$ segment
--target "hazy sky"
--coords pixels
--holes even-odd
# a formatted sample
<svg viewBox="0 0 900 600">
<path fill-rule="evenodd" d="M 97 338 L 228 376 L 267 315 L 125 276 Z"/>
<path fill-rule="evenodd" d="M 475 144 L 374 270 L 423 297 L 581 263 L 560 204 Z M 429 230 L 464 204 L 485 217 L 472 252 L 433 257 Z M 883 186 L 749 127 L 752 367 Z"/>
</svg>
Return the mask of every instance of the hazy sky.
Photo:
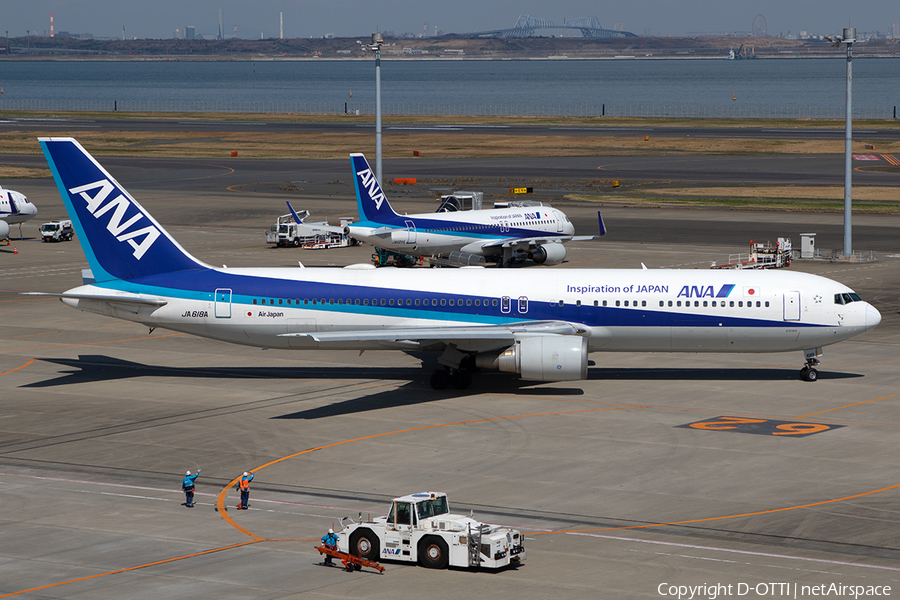
<svg viewBox="0 0 900 600">
<path fill-rule="evenodd" d="M 840 33 L 849 23 L 860 31 L 888 31 L 891 24 L 900 21 L 900 2 L 896 0 L 751 0 L 631 0 L 612 2 L 577 0 L 540 1 L 536 0 L 441 0 L 187 0 L 0 0 L 0 30 L 8 30 L 12 37 L 24 36 L 27 30 L 40 33 L 49 29 L 49 15 L 53 11 L 56 31 L 93 34 L 98 37 L 121 37 L 123 25 L 129 38 L 171 38 L 176 30 L 193 24 L 198 34 L 218 32 L 218 8 L 223 8 L 226 37 L 230 37 L 237 23 L 240 38 L 278 37 L 280 12 L 284 13 L 284 37 L 319 37 L 331 33 L 339 37 L 360 37 L 377 30 L 420 34 L 426 22 L 431 36 L 435 27 L 447 33 L 462 33 L 512 27 L 520 14 L 531 14 L 560 24 L 566 19 L 597 15 L 603 27 L 612 28 L 617 24 L 636 34 L 683 36 L 693 32 L 724 33 L 750 31 L 756 14 L 765 16 L 769 36 L 806 31 L 816 34 Z"/>
</svg>

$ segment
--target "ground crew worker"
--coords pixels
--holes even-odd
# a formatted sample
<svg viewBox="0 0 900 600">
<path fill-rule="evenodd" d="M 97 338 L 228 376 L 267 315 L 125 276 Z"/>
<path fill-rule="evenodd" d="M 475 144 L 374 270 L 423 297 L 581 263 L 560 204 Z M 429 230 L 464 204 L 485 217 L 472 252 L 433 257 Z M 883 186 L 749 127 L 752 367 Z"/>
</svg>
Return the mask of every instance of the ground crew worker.
<svg viewBox="0 0 900 600">
<path fill-rule="evenodd" d="M 241 504 L 237 507 L 238 509 L 247 510 L 249 501 L 250 483 L 254 477 L 253 472 L 244 472 L 238 483 L 237 487 L 240 492 Z"/>
<path fill-rule="evenodd" d="M 198 469 L 196 474 L 192 475 L 190 470 L 187 471 L 182 483 L 182 487 L 185 494 L 186 501 L 184 505 L 190 508 L 193 508 L 194 486 L 194 482 L 200 474 L 200 469 Z"/>
<path fill-rule="evenodd" d="M 328 533 L 321 538 L 324 547 L 331 550 L 337 550 L 337 546 L 339 538 L 334 532 L 333 529 L 329 528 Z M 326 554 L 325 556 L 324 565 L 329 566 L 333 566 L 332 557 Z"/>
</svg>

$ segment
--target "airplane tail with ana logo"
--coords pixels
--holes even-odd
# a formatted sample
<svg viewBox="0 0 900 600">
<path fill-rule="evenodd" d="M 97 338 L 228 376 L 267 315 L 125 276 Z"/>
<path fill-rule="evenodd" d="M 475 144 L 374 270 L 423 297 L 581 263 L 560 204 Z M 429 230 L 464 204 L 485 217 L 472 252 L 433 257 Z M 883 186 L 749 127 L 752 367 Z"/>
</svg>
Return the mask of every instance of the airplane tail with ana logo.
<svg viewBox="0 0 900 600">
<path fill-rule="evenodd" d="M 379 183 L 375 174 L 370 167 L 363 154 L 351 154 L 351 164 L 355 180 L 355 187 L 360 221 L 369 221 L 379 223 L 399 217 L 390 205 Z"/>
<path fill-rule="evenodd" d="M 164 229 L 74 138 L 38 138 L 43 150 L 96 282 L 138 278 L 162 273 L 211 268 L 187 253 Z"/>
</svg>

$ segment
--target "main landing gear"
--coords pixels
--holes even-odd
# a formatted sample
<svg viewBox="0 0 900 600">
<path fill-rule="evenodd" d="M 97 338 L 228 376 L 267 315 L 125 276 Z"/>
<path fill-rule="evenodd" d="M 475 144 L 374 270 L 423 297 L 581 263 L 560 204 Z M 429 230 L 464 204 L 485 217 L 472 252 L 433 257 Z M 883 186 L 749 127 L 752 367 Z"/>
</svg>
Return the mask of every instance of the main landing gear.
<svg viewBox="0 0 900 600">
<path fill-rule="evenodd" d="M 472 372 L 476 371 L 475 360 L 475 355 L 462 352 L 451 346 L 446 349 L 437 362 L 443 366 L 434 371 L 430 379 L 430 384 L 433 389 L 438 390 L 444 389 L 450 385 L 459 390 L 467 389 L 472 384 Z"/>
<path fill-rule="evenodd" d="M 818 377 L 818 372 L 815 367 L 819 365 L 820 361 L 818 357 L 821 353 L 820 349 L 805 350 L 806 365 L 800 370 L 799 376 L 802 381 L 813 382 L 817 381 Z"/>
<path fill-rule="evenodd" d="M 468 371 L 464 369 L 445 369 L 441 368 L 434 371 L 430 379 L 430 384 L 433 389 L 438 390 L 445 389 L 448 385 L 452 385 L 455 389 L 462 390 L 466 389 L 472 384 L 472 374 Z"/>
</svg>

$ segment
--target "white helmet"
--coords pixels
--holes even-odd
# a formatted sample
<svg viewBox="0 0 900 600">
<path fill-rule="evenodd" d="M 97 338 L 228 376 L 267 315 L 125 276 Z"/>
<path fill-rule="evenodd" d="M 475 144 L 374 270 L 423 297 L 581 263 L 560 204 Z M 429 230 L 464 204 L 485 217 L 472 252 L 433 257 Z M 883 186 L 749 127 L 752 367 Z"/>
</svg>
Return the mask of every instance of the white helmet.
<svg viewBox="0 0 900 600">
<path fill-rule="evenodd" d="M 248 472 L 244 472 L 243 475 L 245 477 L 247 477 L 248 476 Z"/>
<path fill-rule="evenodd" d="M 189 476 L 191 475 L 191 471 L 189 469 L 187 472 L 186 470 L 186 475 Z"/>
<path fill-rule="evenodd" d="M 328 532 L 329 534 L 333 534 L 334 532 L 332 528 L 329 528 Z"/>
</svg>

